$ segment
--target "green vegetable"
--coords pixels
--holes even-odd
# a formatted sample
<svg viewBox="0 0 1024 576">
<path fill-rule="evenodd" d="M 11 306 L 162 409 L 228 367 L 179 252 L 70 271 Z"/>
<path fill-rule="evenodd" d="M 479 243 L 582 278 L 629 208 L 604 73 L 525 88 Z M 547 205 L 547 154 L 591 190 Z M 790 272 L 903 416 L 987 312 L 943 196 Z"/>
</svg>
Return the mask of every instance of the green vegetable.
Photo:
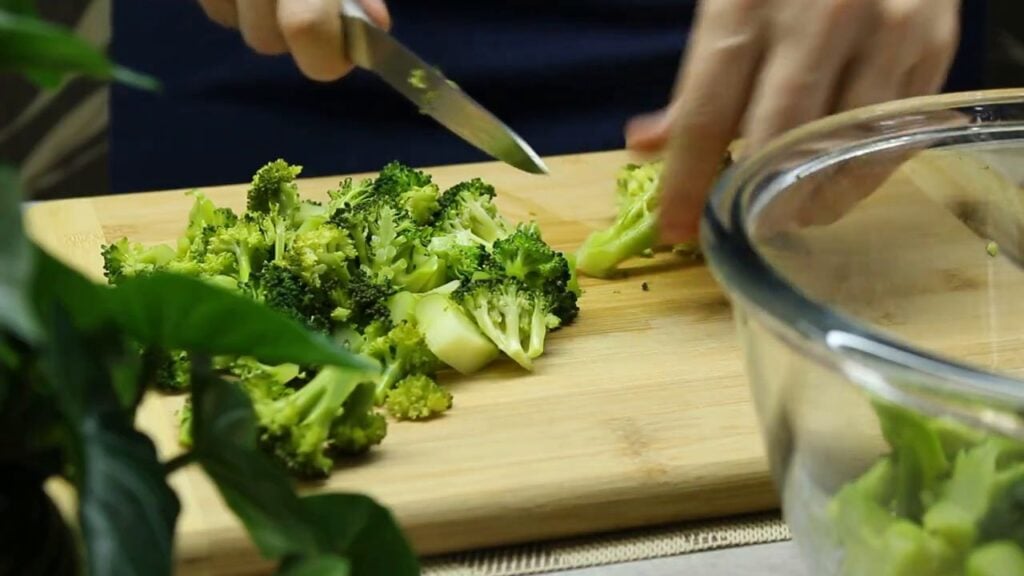
<svg viewBox="0 0 1024 576">
<path fill-rule="evenodd" d="M 400 381 L 387 393 L 386 406 L 388 413 L 398 420 L 419 420 L 428 418 L 444 412 L 451 408 L 453 400 L 451 394 L 430 377 L 423 374 L 415 374 Z"/>
<path fill-rule="evenodd" d="M 463 374 L 471 374 L 482 369 L 493 361 L 499 355 L 499 350 L 492 340 L 485 336 L 463 308 L 445 294 L 435 293 L 426 295 L 416 304 L 414 313 L 417 325 L 424 335 L 424 340 L 428 348 L 443 362 Z"/>
<path fill-rule="evenodd" d="M 848 576 L 873 574 L 910 575 L 1016 574 L 1021 546 L 1024 542 L 1024 443 L 982 433 L 944 418 L 932 419 L 880 400 L 874 406 L 891 451 L 862 476 L 843 487 L 829 505 L 829 514 L 844 552 L 843 574 Z"/>
</svg>

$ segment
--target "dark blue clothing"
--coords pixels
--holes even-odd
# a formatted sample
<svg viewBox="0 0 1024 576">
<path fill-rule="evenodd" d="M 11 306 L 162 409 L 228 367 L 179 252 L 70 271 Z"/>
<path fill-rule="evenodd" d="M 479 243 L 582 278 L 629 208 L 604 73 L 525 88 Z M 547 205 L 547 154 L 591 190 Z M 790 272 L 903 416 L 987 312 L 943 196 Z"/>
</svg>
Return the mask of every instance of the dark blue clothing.
<svg viewBox="0 0 1024 576">
<path fill-rule="evenodd" d="M 186 187 L 245 181 L 263 162 L 279 157 L 304 166 L 304 176 L 376 170 L 392 158 L 416 166 L 483 160 L 487 157 L 445 130 L 370 75 L 359 71 L 334 84 L 318 84 L 302 78 L 289 56 L 269 58 L 251 53 L 236 31 L 225 30 L 208 21 L 194 0 L 114 0 L 112 56 L 121 63 L 154 74 L 164 83 L 164 93 L 153 95 L 115 86 L 111 103 L 111 175 L 114 192 Z M 695 0 L 388 0 L 395 35 L 521 134 L 542 155 L 622 148 L 624 124 L 631 116 L 663 107 L 670 92 L 691 22 Z M 949 89 L 978 87 L 982 1 L 966 0 L 972 6 L 961 53 Z"/>
</svg>

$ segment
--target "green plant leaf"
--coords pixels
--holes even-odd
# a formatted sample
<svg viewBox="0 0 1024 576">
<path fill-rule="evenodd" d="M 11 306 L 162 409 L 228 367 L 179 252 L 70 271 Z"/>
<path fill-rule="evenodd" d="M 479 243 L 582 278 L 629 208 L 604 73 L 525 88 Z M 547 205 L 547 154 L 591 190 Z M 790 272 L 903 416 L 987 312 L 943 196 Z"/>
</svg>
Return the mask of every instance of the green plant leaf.
<svg viewBox="0 0 1024 576">
<path fill-rule="evenodd" d="M 387 574 L 391 576 L 416 576 L 420 573 L 417 558 L 390 512 L 372 499 L 364 495 L 356 494 L 328 493 L 303 497 L 302 501 L 318 530 L 326 540 L 327 549 L 348 559 L 354 574 Z"/>
<path fill-rule="evenodd" d="M 334 555 L 321 555 L 310 558 L 303 558 L 282 564 L 281 568 L 276 572 L 276 576 L 350 576 L 350 565 L 345 559 Z"/>
<path fill-rule="evenodd" d="M 37 13 L 34 0 L 0 0 L 0 11 L 4 11 L 22 15 L 36 15 Z"/>
<path fill-rule="evenodd" d="M 34 341 L 39 337 L 40 329 L 32 309 L 28 295 L 32 275 L 33 261 L 33 251 L 23 228 L 21 204 L 22 199 L 17 172 L 10 166 L 0 165 L 0 330 L 8 330 L 28 341 Z"/>
<path fill-rule="evenodd" d="M 126 280 L 111 290 L 110 309 L 121 327 L 142 343 L 172 350 L 186 350 L 209 355 L 242 355 L 254 357 L 271 364 L 291 363 L 309 365 L 330 365 L 347 366 L 366 371 L 379 371 L 380 367 L 368 359 L 354 354 L 320 334 L 314 333 L 290 318 L 254 300 L 191 277 L 160 272 Z"/>
<path fill-rule="evenodd" d="M 278 559 L 291 555 L 314 555 L 317 549 L 317 536 L 308 521 L 305 509 L 295 493 L 290 478 L 258 447 L 256 418 L 250 400 L 240 386 L 217 377 L 204 359 L 194 357 L 192 371 L 192 422 L 193 450 L 197 462 L 214 482 L 226 503 L 243 523 L 255 544 L 266 557 Z"/>
<path fill-rule="evenodd" d="M 31 80 L 42 83 L 46 87 L 51 87 L 53 79 L 68 74 L 81 74 L 104 80 L 114 80 L 145 90 L 159 89 L 159 83 L 151 77 L 124 69 L 111 63 L 102 52 L 62 27 L 46 22 L 18 9 L 13 11 L 0 9 L 0 70 L 24 74 Z M 14 2 L 17 8 L 24 8 L 24 2 Z"/>
<path fill-rule="evenodd" d="M 166 481 L 163 469 L 151 440 L 133 427 L 130 412 L 124 410 L 112 387 L 112 361 L 105 351 L 119 347 L 109 344 L 120 336 L 110 331 L 79 332 L 59 304 L 51 308 L 49 342 L 43 357 L 50 395 L 64 417 L 69 435 L 67 447 L 71 465 L 70 478 L 78 490 L 79 512 L 90 576 L 171 575 L 174 527 L 180 510 L 180 503 Z"/>
</svg>

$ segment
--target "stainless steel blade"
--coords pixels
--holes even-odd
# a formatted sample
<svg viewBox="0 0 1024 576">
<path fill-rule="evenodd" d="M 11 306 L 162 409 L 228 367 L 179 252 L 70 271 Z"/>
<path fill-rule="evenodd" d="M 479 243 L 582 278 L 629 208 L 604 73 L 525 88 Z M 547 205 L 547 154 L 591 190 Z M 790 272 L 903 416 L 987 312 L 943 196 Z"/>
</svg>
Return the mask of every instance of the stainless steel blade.
<svg viewBox="0 0 1024 576">
<path fill-rule="evenodd" d="M 451 131 L 482 151 L 521 170 L 536 174 L 547 174 L 548 170 L 543 161 L 529 145 L 511 129 L 455 85 L 439 71 L 422 60 L 385 31 L 373 24 L 356 0 L 342 0 L 342 20 L 346 37 L 347 55 L 355 65 L 374 73 L 416 105 L 422 113 L 429 115 Z"/>
</svg>

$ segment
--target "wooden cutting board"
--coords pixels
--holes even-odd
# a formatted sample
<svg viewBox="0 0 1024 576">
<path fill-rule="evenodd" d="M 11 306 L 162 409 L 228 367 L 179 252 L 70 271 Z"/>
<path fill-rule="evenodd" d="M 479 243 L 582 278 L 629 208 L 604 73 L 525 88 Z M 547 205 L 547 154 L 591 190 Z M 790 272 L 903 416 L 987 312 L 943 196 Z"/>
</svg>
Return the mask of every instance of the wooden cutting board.
<svg viewBox="0 0 1024 576">
<path fill-rule="evenodd" d="M 387 438 L 366 461 L 337 470 L 325 488 L 368 493 L 392 509 L 420 554 L 431 554 L 697 518 L 766 510 L 777 507 L 727 300 L 703 264 L 668 256 L 636 262 L 631 277 L 613 281 L 582 279 L 581 313 L 577 323 L 552 335 L 534 373 L 527 373 L 508 361 L 494 364 L 480 374 L 449 381 L 455 407 L 440 420 L 392 424 Z M 497 187 L 499 208 L 512 220 L 536 219 L 548 241 L 560 250 L 574 250 L 591 230 L 606 225 L 614 211 L 614 178 L 619 167 L 632 159 L 621 151 L 550 158 L 551 177 L 531 176 L 497 163 L 442 167 L 428 170 L 442 187 L 479 175 Z M 170 242 L 182 231 L 191 201 L 181 190 L 34 204 L 28 213 L 29 228 L 40 243 L 97 280 L 102 280 L 100 244 L 125 236 L 145 243 Z M 183 503 L 177 548 L 184 573 L 238 573 L 262 565 L 244 532 L 200 470 L 192 467 L 171 477 Z M 175 414 L 180 398 L 149 396 L 140 413 L 140 425 L 154 435 L 163 456 L 177 454 Z M 202 188 L 216 203 L 243 210 L 245 185 Z M 339 177 L 302 180 L 302 195 L 320 199 Z"/>
</svg>

